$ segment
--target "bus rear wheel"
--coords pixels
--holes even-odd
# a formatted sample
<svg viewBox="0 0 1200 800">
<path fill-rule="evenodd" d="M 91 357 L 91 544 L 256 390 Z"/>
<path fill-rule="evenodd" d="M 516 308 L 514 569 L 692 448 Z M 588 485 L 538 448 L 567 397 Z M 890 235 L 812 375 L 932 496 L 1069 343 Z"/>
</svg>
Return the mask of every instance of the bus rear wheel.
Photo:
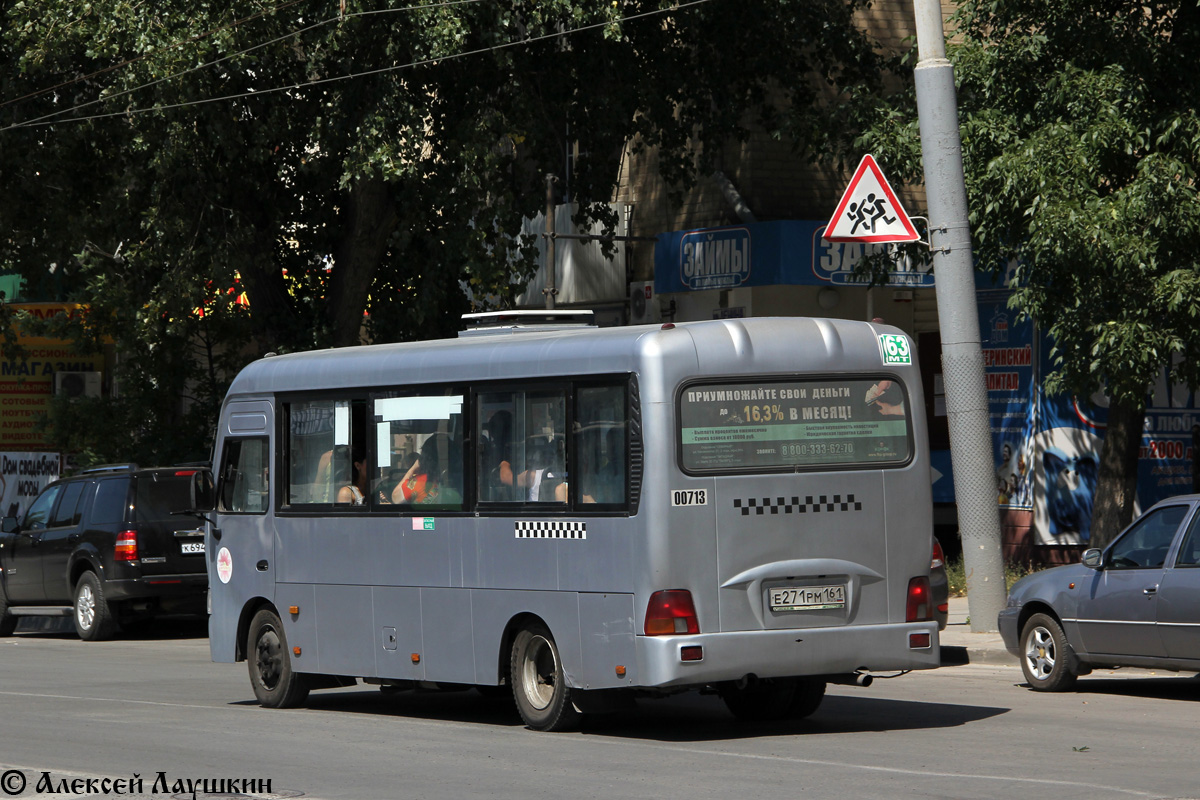
<svg viewBox="0 0 1200 800">
<path fill-rule="evenodd" d="M 250 678 L 255 695 L 262 706 L 272 708 L 293 708 L 302 705 L 308 696 L 309 690 L 303 676 L 292 670 L 286 636 L 279 618 L 271 609 L 261 609 L 254 616 L 250 625 L 246 652 Z"/>
<path fill-rule="evenodd" d="M 572 703 L 557 645 L 546 626 L 535 623 L 524 628 L 516 636 L 513 642 L 510 665 L 513 694 L 520 715 L 529 728 L 541 731 L 558 731 L 571 729 L 579 722 L 581 715 Z"/>
</svg>

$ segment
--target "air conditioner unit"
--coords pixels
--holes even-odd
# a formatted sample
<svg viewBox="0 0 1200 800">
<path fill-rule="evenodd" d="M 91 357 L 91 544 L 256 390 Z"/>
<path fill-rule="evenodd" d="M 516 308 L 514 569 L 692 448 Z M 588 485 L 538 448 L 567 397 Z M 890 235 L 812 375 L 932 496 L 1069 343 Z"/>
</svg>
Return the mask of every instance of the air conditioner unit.
<svg viewBox="0 0 1200 800">
<path fill-rule="evenodd" d="M 102 373 L 98 371 L 77 372 L 67 371 L 54 372 L 54 395 L 64 395 L 71 398 L 80 397 L 101 397 Z"/>
<path fill-rule="evenodd" d="M 633 325 L 658 323 L 661 318 L 657 297 L 655 295 L 653 281 L 636 281 L 629 284 L 629 323 Z"/>
</svg>

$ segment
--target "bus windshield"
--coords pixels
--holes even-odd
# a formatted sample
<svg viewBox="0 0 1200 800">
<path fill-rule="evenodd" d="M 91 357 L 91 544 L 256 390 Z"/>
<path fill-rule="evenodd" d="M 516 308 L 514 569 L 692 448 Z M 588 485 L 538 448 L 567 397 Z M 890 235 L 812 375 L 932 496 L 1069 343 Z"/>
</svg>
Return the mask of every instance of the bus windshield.
<svg viewBox="0 0 1200 800">
<path fill-rule="evenodd" d="M 911 424 L 904 389 L 898 380 L 886 378 L 859 379 L 828 378 L 824 379 L 691 384 L 681 392 L 679 419 L 683 470 L 690 472 L 737 472 L 814 467 L 905 464 L 911 453 Z"/>
</svg>

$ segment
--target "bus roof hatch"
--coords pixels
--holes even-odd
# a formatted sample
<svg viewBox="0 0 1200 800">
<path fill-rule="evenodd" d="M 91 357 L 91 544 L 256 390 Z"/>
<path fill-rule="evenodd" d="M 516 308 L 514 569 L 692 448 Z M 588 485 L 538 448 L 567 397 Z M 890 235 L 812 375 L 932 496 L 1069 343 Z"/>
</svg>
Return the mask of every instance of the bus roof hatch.
<svg viewBox="0 0 1200 800">
<path fill-rule="evenodd" d="M 462 314 L 463 329 L 458 333 L 459 337 L 502 334 L 595 327 L 593 311 L 576 309 L 562 310 L 529 309 Z"/>
</svg>

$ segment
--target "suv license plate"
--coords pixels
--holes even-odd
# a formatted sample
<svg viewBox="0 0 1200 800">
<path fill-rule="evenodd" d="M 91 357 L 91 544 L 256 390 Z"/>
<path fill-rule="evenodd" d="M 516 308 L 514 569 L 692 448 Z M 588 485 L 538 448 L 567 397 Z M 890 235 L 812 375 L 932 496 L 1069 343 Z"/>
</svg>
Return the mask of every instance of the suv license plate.
<svg viewBox="0 0 1200 800">
<path fill-rule="evenodd" d="M 181 554 L 205 554 L 205 544 L 203 540 L 200 541 L 190 542 L 181 542 Z"/>
<path fill-rule="evenodd" d="M 772 611 L 794 611 L 845 608 L 845 584 L 837 585 L 794 587 L 777 587 L 769 589 L 769 603 Z"/>
</svg>

